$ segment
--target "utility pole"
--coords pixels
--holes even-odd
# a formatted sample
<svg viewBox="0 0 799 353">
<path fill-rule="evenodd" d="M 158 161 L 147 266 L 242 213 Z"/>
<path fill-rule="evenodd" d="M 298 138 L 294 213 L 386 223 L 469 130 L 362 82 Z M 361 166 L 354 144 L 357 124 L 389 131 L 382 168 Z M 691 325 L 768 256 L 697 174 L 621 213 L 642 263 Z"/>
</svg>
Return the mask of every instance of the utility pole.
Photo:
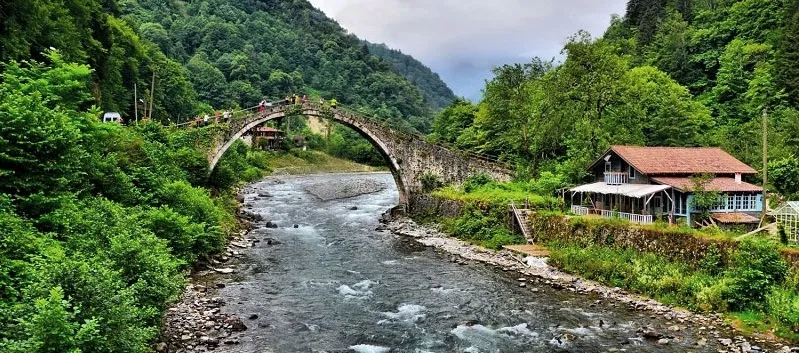
<svg viewBox="0 0 799 353">
<path fill-rule="evenodd" d="M 767 109 L 769 108 L 764 108 L 762 114 L 762 134 L 763 172 L 763 182 L 762 186 L 763 190 L 763 202 L 762 209 L 761 226 L 765 221 L 767 216 L 768 202 L 767 197 L 768 169 L 767 163 L 768 163 L 767 149 L 768 135 L 767 125 L 768 119 L 768 114 Z"/>
<path fill-rule="evenodd" d="M 149 115 L 149 119 L 152 120 L 153 110 L 153 99 L 155 82 L 156 74 L 154 69 L 153 71 L 152 80 L 151 84 L 150 99 Z"/>
<path fill-rule="evenodd" d="M 136 124 L 138 124 L 138 107 L 137 88 L 137 84 L 138 83 L 134 82 L 134 115 Z"/>
</svg>

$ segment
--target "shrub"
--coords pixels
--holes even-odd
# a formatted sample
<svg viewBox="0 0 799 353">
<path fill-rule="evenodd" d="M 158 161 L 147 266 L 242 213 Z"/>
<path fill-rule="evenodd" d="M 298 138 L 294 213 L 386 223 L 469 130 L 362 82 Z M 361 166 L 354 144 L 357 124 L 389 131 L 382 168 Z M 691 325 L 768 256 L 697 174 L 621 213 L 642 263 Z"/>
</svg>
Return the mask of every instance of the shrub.
<svg viewBox="0 0 799 353">
<path fill-rule="evenodd" d="M 779 322 L 788 326 L 794 332 L 799 332 L 799 295 L 795 287 L 789 287 L 783 286 L 781 287 L 776 287 L 766 296 L 767 308 L 767 312 L 769 316 Z"/>
<path fill-rule="evenodd" d="M 422 187 L 423 192 L 428 193 L 440 188 L 445 184 L 440 180 L 440 177 L 438 175 L 426 172 L 421 176 L 420 180 Z"/>
<path fill-rule="evenodd" d="M 48 297 L 35 300 L 33 313 L 23 324 L 27 339 L 21 342 L 17 342 L 7 349 L 11 352 L 56 352 L 80 353 L 82 348 L 86 349 L 92 346 L 92 341 L 96 339 L 99 333 L 97 321 L 93 318 L 79 323 L 75 316 L 80 314 L 80 309 L 74 307 L 64 297 L 63 291 L 59 286 L 51 289 Z"/>
<path fill-rule="evenodd" d="M 464 240 L 471 241 L 491 249 L 501 249 L 503 245 L 518 244 L 522 244 L 526 241 L 523 237 L 515 235 L 507 228 L 506 221 L 507 210 L 504 206 L 497 207 L 488 205 L 483 209 L 473 203 L 466 206 L 462 216 L 450 220 L 445 223 L 445 228 L 451 235 Z"/>
<path fill-rule="evenodd" d="M 768 242 L 762 241 L 748 240 L 741 243 L 739 249 L 732 256 L 732 267 L 725 275 L 732 279 L 732 290 L 729 298 L 731 309 L 736 310 L 744 310 L 763 303 L 766 295 L 773 286 L 784 278 L 787 267 L 776 246 Z"/>
<path fill-rule="evenodd" d="M 484 173 L 480 173 L 467 178 L 462 187 L 465 192 L 470 192 L 474 190 L 479 187 L 486 185 L 493 182 L 490 176 Z"/>
<path fill-rule="evenodd" d="M 163 207 L 150 209 L 142 214 L 143 225 L 161 239 L 165 239 L 175 255 L 186 263 L 190 264 L 197 260 L 197 258 L 205 256 L 220 249 L 214 247 L 218 242 L 218 235 L 213 232 L 205 232 L 205 224 L 193 223 L 189 217 L 179 214 L 175 212 L 167 206 L 161 206 Z"/>
<path fill-rule="evenodd" d="M 559 174 L 555 174 L 551 172 L 545 171 L 540 174 L 539 178 L 532 183 L 532 190 L 540 195 L 554 195 L 557 190 L 567 184 L 566 180 L 564 176 Z"/>
</svg>

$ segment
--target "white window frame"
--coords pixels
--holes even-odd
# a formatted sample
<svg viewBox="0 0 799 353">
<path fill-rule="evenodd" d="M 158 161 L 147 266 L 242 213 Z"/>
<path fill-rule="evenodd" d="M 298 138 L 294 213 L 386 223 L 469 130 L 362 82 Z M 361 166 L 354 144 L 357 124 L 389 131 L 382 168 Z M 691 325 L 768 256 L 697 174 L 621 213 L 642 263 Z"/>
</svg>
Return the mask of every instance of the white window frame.
<svg viewBox="0 0 799 353">
<path fill-rule="evenodd" d="M 612 162 L 610 161 L 606 161 L 605 164 L 605 173 L 609 173 L 612 172 Z"/>
<path fill-rule="evenodd" d="M 637 175 L 637 171 L 631 166 L 629 166 L 628 175 L 629 179 L 636 179 Z"/>
</svg>

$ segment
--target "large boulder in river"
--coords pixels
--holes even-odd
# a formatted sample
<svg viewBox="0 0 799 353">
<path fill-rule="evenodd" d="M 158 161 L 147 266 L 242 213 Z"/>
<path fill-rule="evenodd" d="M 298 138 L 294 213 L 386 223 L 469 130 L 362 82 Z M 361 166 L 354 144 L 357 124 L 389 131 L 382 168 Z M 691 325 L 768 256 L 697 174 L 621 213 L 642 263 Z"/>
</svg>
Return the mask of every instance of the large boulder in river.
<svg viewBox="0 0 799 353">
<path fill-rule="evenodd" d="M 273 229 L 278 228 L 277 224 L 273 222 L 269 221 L 266 224 L 266 228 L 270 228 Z"/>
</svg>

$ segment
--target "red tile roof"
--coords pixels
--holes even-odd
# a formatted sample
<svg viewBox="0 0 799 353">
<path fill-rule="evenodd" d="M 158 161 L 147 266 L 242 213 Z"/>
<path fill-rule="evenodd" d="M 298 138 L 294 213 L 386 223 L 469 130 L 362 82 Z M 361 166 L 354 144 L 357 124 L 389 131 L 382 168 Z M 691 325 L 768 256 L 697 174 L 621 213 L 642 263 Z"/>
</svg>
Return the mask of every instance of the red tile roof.
<svg viewBox="0 0 799 353">
<path fill-rule="evenodd" d="M 719 174 L 757 174 L 755 170 L 719 148 L 655 147 L 626 146 L 612 146 L 610 150 L 614 152 L 640 172 L 649 175 L 698 174 L 702 173 Z"/>
<path fill-rule="evenodd" d="M 713 213 L 712 218 L 721 223 L 730 224 L 753 223 L 759 223 L 760 220 L 756 217 L 745 213 L 739 213 Z"/>
<path fill-rule="evenodd" d="M 758 186 L 744 182 L 738 183 L 732 178 L 717 177 L 713 179 L 705 185 L 705 190 L 713 190 L 721 192 L 762 192 L 762 188 Z M 650 179 L 654 182 L 665 185 L 669 185 L 680 191 L 691 191 L 693 188 L 693 184 L 689 178 L 685 177 L 658 177 Z"/>
</svg>

